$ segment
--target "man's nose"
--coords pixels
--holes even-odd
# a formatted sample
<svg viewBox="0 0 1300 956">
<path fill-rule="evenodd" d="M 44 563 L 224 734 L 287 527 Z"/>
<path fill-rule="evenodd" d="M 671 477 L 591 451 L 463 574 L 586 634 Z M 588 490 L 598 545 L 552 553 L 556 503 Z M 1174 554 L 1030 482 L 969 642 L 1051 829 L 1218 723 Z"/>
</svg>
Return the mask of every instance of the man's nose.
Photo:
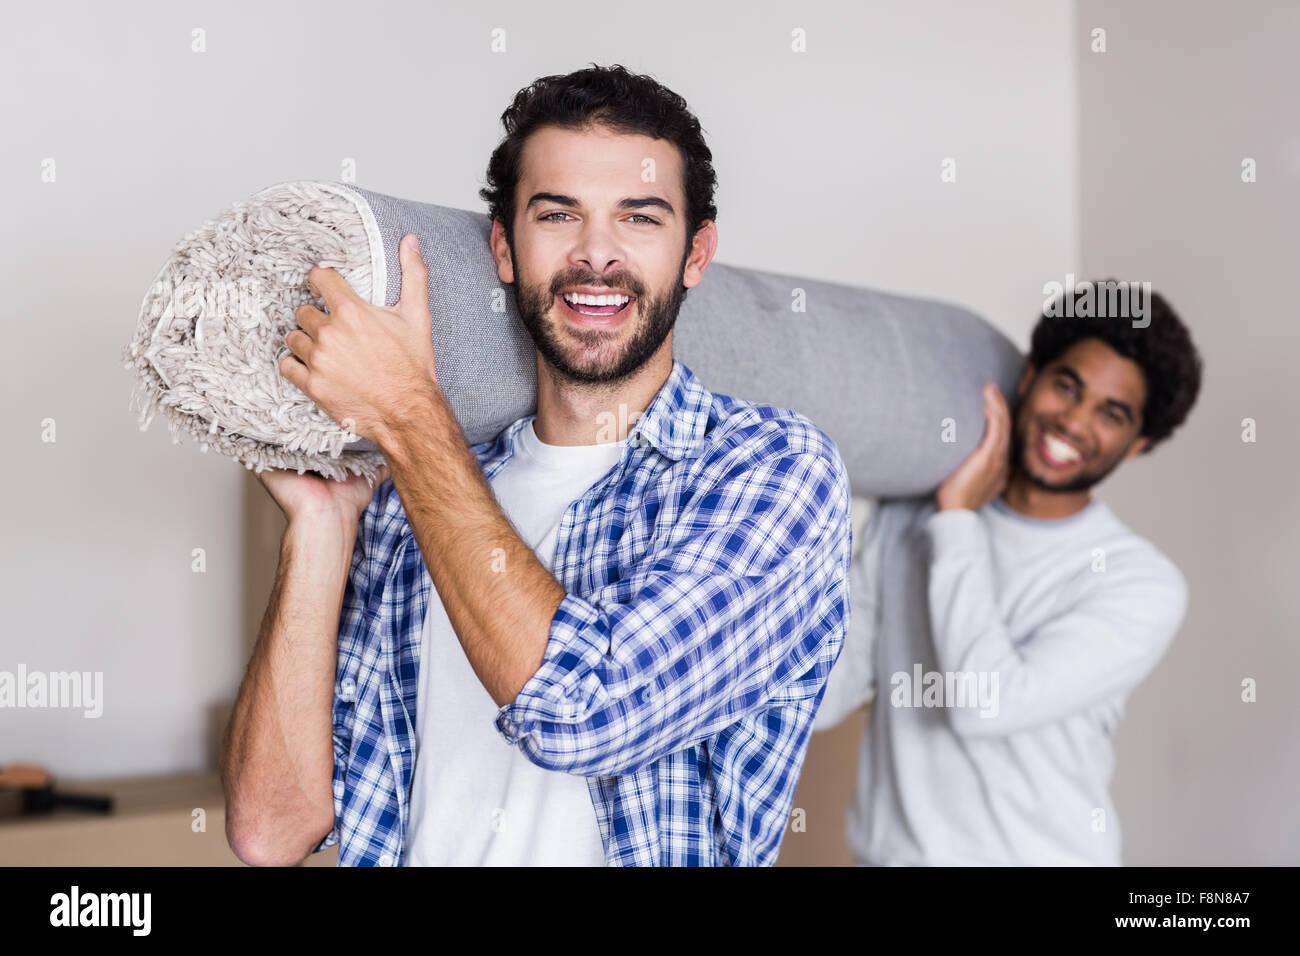
<svg viewBox="0 0 1300 956">
<path fill-rule="evenodd" d="M 623 257 L 622 250 L 610 229 L 597 222 L 589 220 L 582 225 L 573 253 L 576 261 L 585 265 L 594 272 L 602 275 L 608 270 L 621 264 Z"/>
<path fill-rule="evenodd" d="M 1082 439 L 1087 435 L 1089 411 L 1083 402 L 1075 402 L 1067 408 L 1061 418 L 1060 423 L 1062 430 L 1068 435 L 1077 439 Z"/>
</svg>

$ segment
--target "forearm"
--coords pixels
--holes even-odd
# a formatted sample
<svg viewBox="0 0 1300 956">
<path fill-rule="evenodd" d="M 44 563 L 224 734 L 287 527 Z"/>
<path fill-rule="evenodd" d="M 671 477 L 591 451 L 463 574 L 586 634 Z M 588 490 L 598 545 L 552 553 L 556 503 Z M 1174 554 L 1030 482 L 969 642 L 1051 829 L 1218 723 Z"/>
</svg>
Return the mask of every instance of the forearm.
<svg viewBox="0 0 1300 956">
<path fill-rule="evenodd" d="M 817 713 L 814 731 L 820 731 L 835 726 L 875 697 L 876 689 L 875 657 L 882 619 L 880 593 L 886 544 L 894 539 L 902 525 L 900 519 L 908 519 L 916 506 L 906 502 L 886 503 L 877 501 L 874 505 L 863 533 L 865 539 L 857 556 L 852 559 L 849 571 L 850 610 L 843 647 L 828 679 L 825 693 Z"/>
<path fill-rule="evenodd" d="M 337 657 L 338 620 L 356 535 L 356 521 L 325 521 L 300 526 L 291 524 L 282 538 L 277 576 L 259 635 L 228 726 L 222 754 L 222 778 L 226 795 L 227 837 L 237 854 L 248 863 L 289 864 L 305 858 L 333 826 L 334 808 L 332 792 L 333 754 L 331 712 Z"/>
<path fill-rule="evenodd" d="M 929 587 L 933 644 L 939 669 L 945 671 L 985 671 L 1006 666 L 1015 655 L 1015 648 L 998 606 L 987 537 L 976 513 L 968 510 L 938 510 L 928 518 L 926 530 L 930 539 L 931 558 Z"/>
<path fill-rule="evenodd" d="M 554 613 L 567 591 L 538 560 L 501 511 L 490 486 L 439 388 L 435 384 L 410 420 L 384 439 L 384 450 L 394 484 L 427 567 L 449 619 L 478 678 L 498 705 L 511 703 L 542 663 Z"/>
<path fill-rule="evenodd" d="M 828 677 L 826 688 L 816 714 L 813 731 L 823 731 L 836 726 L 860 709 L 875 696 L 874 677 L 871 671 L 871 663 L 867 656 L 874 653 L 874 648 L 862 646 L 852 633 L 856 626 L 850 619 L 844 645 Z"/>
<path fill-rule="evenodd" d="M 636 582 L 633 593 L 594 600 L 567 593 L 553 616 L 551 640 L 535 677 L 498 716 L 497 728 L 537 766 L 587 777 L 627 774 L 720 732 L 748 713 L 818 695 L 841 648 L 848 600 L 843 578 L 849 566 L 848 482 L 838 458 L 810 451 L 768 456 L 751 467 L 729 471 L 726 480 L 703 485 L 635 565 L 622 572 Z"/>
</svg>

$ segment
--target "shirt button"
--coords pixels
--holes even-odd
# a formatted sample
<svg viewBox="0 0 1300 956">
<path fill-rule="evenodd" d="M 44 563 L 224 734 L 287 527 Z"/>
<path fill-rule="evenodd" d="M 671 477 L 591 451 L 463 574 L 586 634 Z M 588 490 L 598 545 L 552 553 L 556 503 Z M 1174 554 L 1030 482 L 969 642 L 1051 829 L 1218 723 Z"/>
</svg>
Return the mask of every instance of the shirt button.
<svg viewBox="0 0 1300 956">
<path fill-rule="evenodd" d="M 352 678 L 344 678 L 340 685 L 340 695 L 343 700 L 349 702 L 355 700 L 356 684 Z"/>
<path fill-rule="evenodd" d="M 389 853 L 384 853 L 379 858 L 378 862 L 381 867 L 391 867 L 393 864 L 393 858 Z"/>
</svg>

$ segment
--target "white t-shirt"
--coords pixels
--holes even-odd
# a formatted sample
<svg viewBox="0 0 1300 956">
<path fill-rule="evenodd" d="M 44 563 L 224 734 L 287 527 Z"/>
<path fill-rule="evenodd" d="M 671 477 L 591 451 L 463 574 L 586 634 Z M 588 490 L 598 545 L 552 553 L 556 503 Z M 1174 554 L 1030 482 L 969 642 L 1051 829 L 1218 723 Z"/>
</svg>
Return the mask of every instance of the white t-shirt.
<svg viewBox="0 0 1300 956">
<path fill-rule="evenodd" d="M 1099 498 L 1068 518 L 1037 519 L 1018 514 L 999 498 L 979 510 L 936 512 L 933 501 L 894 500 L 877 507 L 849 582 L 852 605 L 848 637 L 830 677 L 814 729 L 835 725 L 875 692 L 860 755 L 857 791 L 848 818 L 847 835 L 856 863 L 868 865 L 1119 865 L 1122 833 L 1107 789 L 1113 772 L 1112 737 L 1127 697 L 1155 666 L 1179 628 L 1187 605 L 1187 582 L 1169 558 L 1122 523 Z M 969 679 L 963 703 L 956 678 Z"/>
<path fill-rule="evenodd" d="M 406 864 L 410 866 L 540 866 L 605 865 L 605 853 L 586 778 L 540 768 L 502 738 L 494 725 L 499 708 L 473 671 L 435 588 L 432 592 L 423 627 L 416 725 L 417 751 L 411 789 Z M 531 422 L 518 432 L 514 455 L 492 479 L 493 491 L 505 515 L 546 568 L 553 569 L 558 526 L 568 507 L 619 462 L 626 442 L 561 447 L 541 443 Z"/>
</svg>

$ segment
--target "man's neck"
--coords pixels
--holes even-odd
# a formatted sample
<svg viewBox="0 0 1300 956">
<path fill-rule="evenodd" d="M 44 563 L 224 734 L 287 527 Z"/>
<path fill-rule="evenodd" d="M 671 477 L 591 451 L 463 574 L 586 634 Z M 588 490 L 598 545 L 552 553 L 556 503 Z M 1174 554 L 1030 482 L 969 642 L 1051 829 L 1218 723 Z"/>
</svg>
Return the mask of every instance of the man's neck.
<svg viewBox="0 0 1300 956">
<path fill-rule="evenodd" d="M 1091 502 L 1091 493 L 1087 490 L 1065 493 L 1047 491 L 1029 481 L 1022 474 L 1014 472 L 1001 496 L 1008 506 L 1018 513 L 1032 518 L 1045 519 L 1065 518 L 1082 510 Z"/>
<path fill-rule="evenodd" d="M 626 439 L 640 416 L 659 393 L 672 371 L 673 360 L 670 339 L 650 360 L 629 376 L 616 382 L 596 384 L 571 382 L 558 376 L 538 353 L 538 389 L 537 412 L 534 427 L 539 439 L 549 445 L 588 445 Z"/>
</svg>

